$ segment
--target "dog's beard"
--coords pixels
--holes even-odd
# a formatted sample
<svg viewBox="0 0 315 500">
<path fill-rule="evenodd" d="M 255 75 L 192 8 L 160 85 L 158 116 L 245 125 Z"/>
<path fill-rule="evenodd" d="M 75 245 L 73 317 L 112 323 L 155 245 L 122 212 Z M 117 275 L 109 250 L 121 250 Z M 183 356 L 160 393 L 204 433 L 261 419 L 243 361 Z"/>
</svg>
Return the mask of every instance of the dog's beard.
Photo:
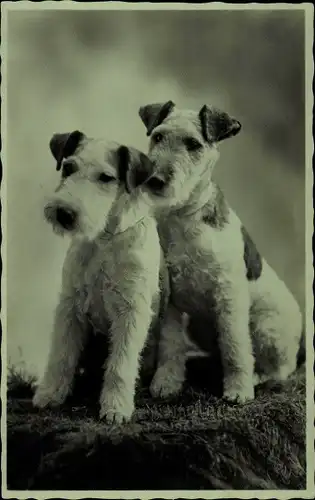
<svg viewBox="0 0 315 500">
<path fill-rule="evenodd" d="M 44 209 L 44 216 L 47 222 L 52 226 L 54 233 L 60 236 L 64 236 L 77 237 L 89 240 L 94 240 L 105 228 L 111 203 L 103 196 L 98 195 L 97 191 L 91 194 L 84 199 L 77 198 L 72 192 L 68 190 L 64 192 L 58 191 L 58 195 L 51 198 L 47 203 Z M 58 214 L 58 210 L 64 210 L 66 219 L 60 218 L 60 214 Z M 67 212 L 70 217 L 72 213 L 74 220 L 67 221 Z"/>
<path fill-rule="evenodd" d="M 72 228 L 68 229 L 59 223 L 56 217 L 56 211 L 57 207 L 52 208 L 51 206 L 47 206 L 44 211 L 46 221 L 51 225 L 54 233 L 59 236 L 64 237 L 66 236 L 85 239 L 91 241 L 95 240 L 104 230 L 105 224 L 106 226 L 106 221 L 98 224 L 98 227 L 95 227 L 92 222 L 89 218 L 88 215 L 82 216 L 82 214 L 78 214 L 77 220 Z"/>
<path fill-rule="evenodd" d="M 178 209 L 184 206 L 189 200 L 191 193 L 195 187 L 195 183 L 190 179 L 186 179 L 181 173 L 171 181 L 165 190 L 161 202 L 161 206 L 171 209 Z"/>
</svg>

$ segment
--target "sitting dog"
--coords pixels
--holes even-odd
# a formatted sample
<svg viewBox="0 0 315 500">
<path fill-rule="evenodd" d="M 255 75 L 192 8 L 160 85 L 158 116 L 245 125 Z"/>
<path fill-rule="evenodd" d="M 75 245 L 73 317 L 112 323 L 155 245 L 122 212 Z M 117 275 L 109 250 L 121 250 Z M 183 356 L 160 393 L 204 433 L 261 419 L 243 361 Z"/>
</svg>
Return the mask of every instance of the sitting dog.
<svg viewBox="0 0 315 500">
<path fill-rule="evenodd" d="M 106 333 L 109 338 L 109 355 L 105 365 L 104 381 L 100 397 L 100 417 L 109 422 L 121 423 L 130 419 L 134 409 L 134 397 L 141 353 L 145 345 L 149 330 L 158 329 L 167 297 L 167 277 L 155 221 L 151 214 L 151 208 L 142 183 L 152 174 L 152 164 L 144 154 L 136 150 L 105 141 L 88 138 L 81 132 L 75 131 L 69 134 L 55 134 L 50 142 L 50 149 L 57 162 L 57 170 L 61 170 L 61 182 L 44 209 L 45 217 L 57 234 L 71 236 L 71 243 L 63 265 L 62 286 L 59 303 L 56 309 L 51 348 L 46 372 L 34 395 L 33 404 L 38 407 L 62 405 L 70 391 L 80 356 L 86 343 L 90 325 L 97 332 Z"/>
<path fill-rule="evenodd" d="M 150 137 L 149 156 L 157 173 L 148 180 L 148 185 L 161 209 L 158 227 L 170 274 L 171 300 L 167 313 L 160 346 L 159 365 L 151 386 L 151 393 L 155 396 L 170 396 L 181 389 L 185 376 L 185 359 L 211 351 L 215 334 L 220 350 L 224 375 L 223 386 L 223 397 L 228 401 L 241 403 L 254 398 L 254 385 L 272 379 L 284 381 L 296 369 L 296 359 L 302 332 L 302 316 L 296 301 L 284 283 L 262 257 L 238 217 L 229 206 L 222 192 L 212 179 L 213 168 L 219 157 L 218 143 L 237 134 L 241 128 L 240 123 L 226 113 L 205 104 L 199 112 L 179 109 L 170 101 L 164 104 L 156 103 L 141 107 L 139 113 Z"/>
</svg>

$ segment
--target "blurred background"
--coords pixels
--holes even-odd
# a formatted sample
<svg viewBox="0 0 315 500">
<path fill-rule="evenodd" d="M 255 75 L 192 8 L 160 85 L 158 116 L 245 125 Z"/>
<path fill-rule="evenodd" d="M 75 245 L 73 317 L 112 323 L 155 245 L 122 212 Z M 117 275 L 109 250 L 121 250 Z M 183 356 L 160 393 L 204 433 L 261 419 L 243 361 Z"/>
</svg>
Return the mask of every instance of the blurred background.
<svg viewBox="0 0 315 500">
<path fill-rule="evenodd" d="M 304 140 L 304 11 L 66 11 L 10 11 L 8 18 L 7 115 L 7 161 L 5 167 L 7 187 L 7 303 L 8 355 L 11 363 L 22 363 L 34 374 L 41 375 L 47 359 L 53 315 L 60 286 L 61 268 L 68 241 L 56 237 L 43 219 L 44 198 L 55 188 L 59 178 L 48 144 L 53 133 L 80 129 L 89 135 L 106 136 L 146 150 L 147 140 L 144 127 L 138 116 L 138 108 L 144 104 L 172 99 L 178 106 L 199 109 L 205 102 L 220 107 L 241 121 L 243 128 L 239 137 L 221 144 L 221 159 L 217 165 L 215 175 L 230 203 L 247 227 L 260 250 L 296 296 L 304 309 Z"/>
</svg>

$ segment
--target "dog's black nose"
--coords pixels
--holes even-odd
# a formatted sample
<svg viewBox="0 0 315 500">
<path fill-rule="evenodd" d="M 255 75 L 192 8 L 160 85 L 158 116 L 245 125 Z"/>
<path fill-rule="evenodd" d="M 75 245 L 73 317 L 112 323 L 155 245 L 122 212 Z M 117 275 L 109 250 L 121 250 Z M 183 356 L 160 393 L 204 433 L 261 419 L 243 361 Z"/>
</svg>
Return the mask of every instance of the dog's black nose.
<svg viewBox="0 0 315 500">
<path fill-rule="evenodd" d="M 56 220 L 64 229 L 69 230 L 73 229 L 75 224 L 76 218 L 76 213 L 70 209 L 61 208 L 57 208 L 56 213 Z"/>
</svg>

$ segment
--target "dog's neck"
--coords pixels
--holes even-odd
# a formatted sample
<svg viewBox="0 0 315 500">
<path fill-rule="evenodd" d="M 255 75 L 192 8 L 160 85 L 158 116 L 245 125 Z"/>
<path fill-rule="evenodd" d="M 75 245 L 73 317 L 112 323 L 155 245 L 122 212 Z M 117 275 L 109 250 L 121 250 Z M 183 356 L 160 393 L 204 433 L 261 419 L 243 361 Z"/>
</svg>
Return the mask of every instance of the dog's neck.
<svg viewBox="0 0 315 500">
<path fill-rule="evenodd" d="M 197 182 L 194 187 L 185 203 L 180 206 L 175 208 L 171 212 L 179 217 L 183 217 L 187 218 L 190 217 L 194 218 L 198 217 L 198 213 L 201 212 L 203 207 L 211 201 L 215 197 L 216 189 L 216 185 L 212 179 L 212 175 L 210 171 L 205 171 L 204 173 Z"/>
<path fill-rule="evenodd" d="M 216 187 L 214 183 L 210 181 L 206 186 L 201 180 L 197 185 L 191 194 L 186 204 L 177 211 L 178 216 L 183 217 L 196 217 L 197 215 L 203 208 L 214 196 Z"/>
<path fill-rule="evenodd" d="M 102 248 L 107 252 L 110 247 L 115 253 L 115 249 L 123 247 L 125 250 L 134 245 L 136 241 L 143 232 L 147 226 L 146 219 L 147 221 L 147 217 L 144 217 L 138 221 L 134 224 L 125 228 L 123 231 L 120 226 L 121 225 L 113 226 L 113 232 L 111 232 L 106 229 L 101 233 L 98 236 L 94 241 L 96 243 L 97 247 Z"/>
<path fill-rule="evenodd" d="M 111 237 L 117 236 L 123 234 L 127 232 L 132 232 L 140 223 L 145 221 L 148 216 L 145 215 L 135 221 L 131 222 L 127 214 L 123 214 L 119 217 L 117 216 L 111 217 L 111 218 L 106 225 L 103 232 Z"/>
<path fill-rule="evenodd" d="M 149 206 L 142 202 L 135 200 L 123 200 L 122 203 L 117 203 L 113 208 L 108 218 L 106 225 L 102 234 L 103 240 L 105 235 L 107 239 L 128 232 L 128 234 L 137 229 L 137 228 L 140 223 L 144 223 L 151 217 L 150 213 Z"/>
</svg>

